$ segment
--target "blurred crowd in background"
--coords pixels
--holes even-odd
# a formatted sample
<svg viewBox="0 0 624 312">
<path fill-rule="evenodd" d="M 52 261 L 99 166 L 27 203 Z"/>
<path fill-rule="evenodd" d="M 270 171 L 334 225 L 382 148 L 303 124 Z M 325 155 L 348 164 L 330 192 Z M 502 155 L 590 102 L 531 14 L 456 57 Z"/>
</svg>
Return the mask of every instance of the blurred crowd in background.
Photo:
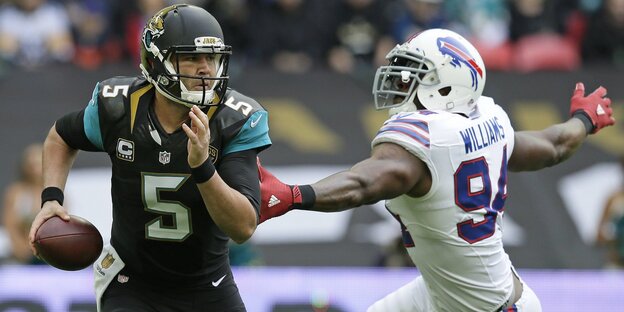
<svg viewBox="0 0 624 312">
<path fill-rule="evenodd" d="M 480 51 L 489 70 L 512 70 L 524 72 L 539 70 L 571 70 L 590 64 L 624 67 L 624 0 L 189 0 L 184 2 L 204 7 L 216 16 L 222 25 L 227 43 L 233 46 L 233 70 L 250 65 L 270 65 L 281 72 L 304 73 L 313 68 L 325 67 L 340 73 L 370 76 L 370 69 L 385 62 L 384 57 L 391 47 L 424 29 L 439 27 L 455 30 L 471 40 Z M 111 62 L 138 61 L 139 41 L 145 20 L 165 6 L 179 1 L 155 0 L 0 0 L 0 77 L 11 70 L 36 68 L 51 62 L 69 63 L 91 70 Z"/>
</svg>

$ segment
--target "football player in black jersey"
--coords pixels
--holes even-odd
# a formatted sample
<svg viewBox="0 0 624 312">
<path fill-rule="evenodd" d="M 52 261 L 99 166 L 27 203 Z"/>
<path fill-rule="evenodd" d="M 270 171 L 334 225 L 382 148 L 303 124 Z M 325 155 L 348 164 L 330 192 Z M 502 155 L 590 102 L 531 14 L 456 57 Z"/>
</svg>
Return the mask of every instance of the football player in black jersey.
<svg viewBox="0 0 624 312">
<path fill-rule="evenodd" d="M 112 162 L 112 185 L 113 219 L 111 239 L 94 265 L 96 293 L 99 311 L 246 311 L 229 266 L 227 242 L 230 238 L 239 244 L 248 240 L 256 229 L 260 194 L 256 155 L 270 145 L 267 112 L 254 100 L 228 88 L 228 62 L 232 47 L 225 45 L 220 25 L 210 13 L 198 7 L 180 4 L 162 9 L 147 22 L 141 41 L 141 77 L 115 77 L 98 83 L 87 106 L 83 109 L 60 118 L 51 129 L 44 145 L 44 190 L 42 194 L 42 209 L 33 222 L 30 234 L 31 244 L 36 231 L 43 221 L 55 215 L 68 219 L 68 212 L 63 206 L 63 189 L 69 172 L 78 150 L 107 152 Z"/>
</svg>

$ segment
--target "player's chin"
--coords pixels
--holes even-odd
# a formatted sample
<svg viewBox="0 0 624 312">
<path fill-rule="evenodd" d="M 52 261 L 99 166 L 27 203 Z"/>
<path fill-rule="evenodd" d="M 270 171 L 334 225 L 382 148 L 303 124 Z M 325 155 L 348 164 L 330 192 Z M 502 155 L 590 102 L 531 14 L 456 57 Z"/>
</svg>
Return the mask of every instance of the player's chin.
<svg viewBox="0 0 624 312">
<path fill-rule="evenodd" d="M 398 104 L 403 102 L 405 98 L 404 96 L 395 96 L 393 100 L 393 104 Z"/>
<path fill-rule="evenodd" d="M 194 87 L 190 90 L 195 91 L 204 92 L 210 90 L 211 88 L 211 86 L 209 85 L 199 85 Z"/>
</svg>

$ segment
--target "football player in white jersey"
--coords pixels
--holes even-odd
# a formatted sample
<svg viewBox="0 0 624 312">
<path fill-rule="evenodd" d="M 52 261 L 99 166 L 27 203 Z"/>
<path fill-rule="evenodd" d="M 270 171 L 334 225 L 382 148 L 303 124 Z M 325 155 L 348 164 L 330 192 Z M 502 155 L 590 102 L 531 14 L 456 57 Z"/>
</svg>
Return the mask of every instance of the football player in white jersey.
<svg viewBox="0 0 624 312">
<path fill-rule="evenodd" d="M 432 311 L 542 311 L 536 294 L 520 279 L 503 247 L 501 231 L 508 171 L 531 171 L 558 164 L 571 156 L 587 136 L 615 122 L 606 89 L 601 87 L 586 96 L 582 82 L 577 84 L 571 99 L 570 119 L 540 131 L 514 131 L 507 114 L 492 98 L 481 95 L 486 79 L 485 67 L 477 50 L 461 36 L 448 30 L 432 29 L 423 32 L 391 50 L 387 57 L 389 65 L 378 68 L 373 87 L 376 108 L 389 108 L 390 116 L 372 141 L 372 155 L 345 171 L 337 173 L 310 185 L 286 185 L 260 166 L 262 196 L 261 221 L 283 214 L 292 209 L 302 209 L 328 212 L 339 211 L 386 199 L 386 208 L 400 221 L 405 247 L 422 275 L 369 307 L 369 312 Z M 268 203 L 272 195 L 280 200 L 277 205 Z"/>
</svg>

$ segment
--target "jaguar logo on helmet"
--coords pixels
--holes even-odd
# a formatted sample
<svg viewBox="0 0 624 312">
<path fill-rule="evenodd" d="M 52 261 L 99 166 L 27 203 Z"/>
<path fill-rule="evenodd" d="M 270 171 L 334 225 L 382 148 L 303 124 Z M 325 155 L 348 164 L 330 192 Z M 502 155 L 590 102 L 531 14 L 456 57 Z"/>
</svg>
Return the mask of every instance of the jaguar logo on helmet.
<svg viewBox="0 0 624 312">
<path fill-rule="evenodd" d="M 466 67 L 467 66 L 471 73 L 472 82 L 472 86 L 476 91 L 478 87 L 477 73 L 481 77 L 483 77 L 483 71 L 477 63 L 466 47 L 463 46 L 459 41 L 454 38 L 450 37 L 437 38 L 437 43 L 439 51 L 444 55 L 449 55 L 452 59 L 451 64 L 455 67 L 461 67 L 463 63 Z"/>
<path fill-rule="evenodd" d="M 149 21 L 145 30 L 150 32 L 151 38 L 156 38 L 164 33 L 164 17 L 167 13 L 175 8 L 175 6 L 170 6 L 163 9 L 153 16 Z"/>
</svg>

